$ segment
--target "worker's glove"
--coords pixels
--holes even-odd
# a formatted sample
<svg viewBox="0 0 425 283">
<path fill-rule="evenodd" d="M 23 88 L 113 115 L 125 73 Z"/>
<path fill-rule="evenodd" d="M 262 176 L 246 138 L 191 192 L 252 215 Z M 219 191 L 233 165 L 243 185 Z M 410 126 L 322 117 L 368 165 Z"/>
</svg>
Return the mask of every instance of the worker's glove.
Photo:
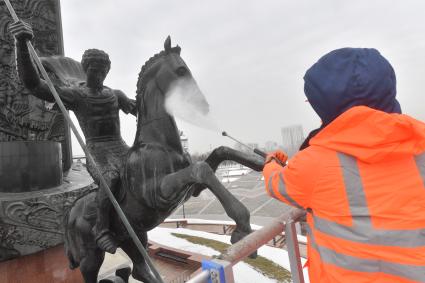
<svg viewBox="0 0 425 283">
<path fill-rule="evenodd" d="M 265 163 L 266 164 L 273 160 L 274 160 L 278 163 L 282 165 L 284 165 L 286 162 L 288 158 L 288 157 L 282 150 L 278 150 L 273 152 L 272 152 L 268 154 L 266 158 Z"/>
<path fill-rule="evenodd" d="M 33 32 L 32 28 L 29 24 L 22 21 L 18 21 L 13 23 L 8 27 L 8 29 L 17 40 L 18 41 L 22 41 L 24 42 L 33 38 Z"/>
</svg>

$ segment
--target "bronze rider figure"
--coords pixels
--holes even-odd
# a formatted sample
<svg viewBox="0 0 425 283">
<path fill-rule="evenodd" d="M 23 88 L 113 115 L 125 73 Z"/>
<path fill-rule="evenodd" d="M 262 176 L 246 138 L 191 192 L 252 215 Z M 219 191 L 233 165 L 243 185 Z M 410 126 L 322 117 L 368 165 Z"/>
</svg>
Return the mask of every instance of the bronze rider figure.
<svg viewBox="0 0 425 283">
<path fill-rule="evenodd" d="M 126 114 L 130 113 L 136 116 L 135 100 L 129 99 L 122 91 L 109 88 L 103 85 L 106 76 L 110 69 L 110 62 L 108 54 L 103 51 L 95 49 L 89 49 L 84 52 L 81 62 L 83 69 L 86 74 L 86 81 L 74 87 L 56 87 L 58 93 L 67 109 L 73 111 L 77 118 L 86 140 L 87 149 L 92 155 L 111 190 L 115 195 L 120 181 L 120 170 L 125 156 L 129 148 L 122 139 L 120 129 L 119 109 Z M 22 22 L 12 23 L 9 29 L 16 39 L 17 66 L 19 76 L 26 88 L 30 90 L 31 94 L 43 100 L 51 102 L 55 101 L 45 81 L 39 77 L 38 73 L 32 62 L 25 42 L 33 38 L 32 28 L 29 24 Z M 100 186 L 99 177 L 94 173 L 93 164 L 87 164 L 88 171 L 99 186 L 96 198 L 97 206 L 97 218 L 93 231 L 96 236 L 96 243 L 103 250 L 111 253 L 115 252 L 117 246 L 113 236 L 109 230 L 109 213 L 112 205 L 107 196 L 104 188 Z"/>
</svg>

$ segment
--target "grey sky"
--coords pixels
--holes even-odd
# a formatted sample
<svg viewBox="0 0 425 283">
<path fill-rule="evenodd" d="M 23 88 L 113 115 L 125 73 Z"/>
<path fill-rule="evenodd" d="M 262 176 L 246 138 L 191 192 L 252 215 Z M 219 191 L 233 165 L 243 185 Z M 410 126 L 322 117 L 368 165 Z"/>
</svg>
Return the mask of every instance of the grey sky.
<svg viewBox="0 0 425 283">
<path fill-rule="evenodd" d="M 280 127 L 294 124 L 302 124 L 306 133 L 321 123 L 319 119 L 305 100 L 303 89 L 303 76 L 306 70 L 324 54 L 334 49 L 344 47 L 375 47 L 391 62 L 396 72 L 398 83 L 398 97 L 404 112 L 420 120 L 425 121 L 423 79 L 425 75 L 425 2 L 419 0 L 415 1 L 363 0 L 357 1 L 323 0 L 298 1 L 278 0 L 274 1 L 226 0 L 203 1 L 195 0 L 176 1 L 156 0 L 61 0 L 65 49 L 66 55 L 79 61 L 85 49 L 96 48 L 105 50 L 111 57 L 112 67 L 105 84 L 122 90 L 130 97 L 134 97 L 137 77 L 141 67 L 148 58 L 162 49 L 166 36 L 171 35 L 172 45 L 179 44 L 182 48 L 182 57 L 188 65 L 208 101 L 219 126 L 230 134 L 246 142 L 263 142 L 270 140 L 281 142 Z M 233 144 L 216 133 L 207 131 L 177 120 L 179 127 L 188 136 L 191 152 L 204 151 L 222 144 Z M 122 114 L 121 118 L 123 138 L 131 145 L 135 134 L 135 117 Z M 74 154 L 82 154 L 74 142 Z"/>
</svg>

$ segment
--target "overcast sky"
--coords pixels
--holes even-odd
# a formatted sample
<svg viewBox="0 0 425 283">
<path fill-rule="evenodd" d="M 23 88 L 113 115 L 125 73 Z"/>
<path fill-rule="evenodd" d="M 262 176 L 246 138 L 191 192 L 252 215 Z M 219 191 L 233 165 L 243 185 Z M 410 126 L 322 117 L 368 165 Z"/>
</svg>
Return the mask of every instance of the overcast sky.
<svg viewBox="0 0 425 283">
<path fill-rule="evenodd" d="M 303 91 L 303 76 L 306 70 L 323 55 L 331 50 L 343 47 L 375 47 L 390 61 L 396 71 L 398 86 L 398 97 L 404 112 L 424 122 L 425 118 L 424 80 L 425 76 L 425 2 L 420 0 L 415 1 L 365 0 L 352 1 L 330 0 L 297 0 L 262 0 L 216 0 L 212 1 L 186 0 L 182 1 L 152 0 L 61 0 L 65 55 L 80 60 L 85 49 L 92 48 L 104 49 L 110 56 L 113 65 L 104 85 L 122 90 L 133 99 L 135 95 L 137 77 L 141 67 L 148 58 L 162 49 L 165 38 L 171 34 L 172 45 L 179 44 L 182 48 L 181 55 L 189 67 L 208 101 L 217 123 L 221 129 L 246 142 L 263 142 L 271 140 L 281 143 L 280 127 L 302 123 L 305 133 L 320 125 L 320 121 L 305 99 Z M 202 152 L 223 144 L 228 145 L 232 144 L 218 133 L 207 131 L 177 120 L 179 127 L 189 137 L 190 152 Z M 121 119 L 122 135 L 128 144 L 132 145 L 136 129 L 135 117 L 122 114 Z M 81 150 L 74 144 L 74 154 L 82 154 Z"/>
</svg>

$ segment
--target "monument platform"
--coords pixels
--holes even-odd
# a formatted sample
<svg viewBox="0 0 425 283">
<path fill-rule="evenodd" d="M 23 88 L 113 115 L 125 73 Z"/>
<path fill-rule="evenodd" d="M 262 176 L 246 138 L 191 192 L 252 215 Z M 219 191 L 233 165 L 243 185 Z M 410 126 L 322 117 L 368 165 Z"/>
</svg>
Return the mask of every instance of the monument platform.
<svg viewBox="0 0 425 283">
<path fill-rule="evenodd" d="M 63 237 L 64 231 L 63 222 L 70 205 L 78 198 L 96 188 L 83 163 L 75 162 L 67 174 L 65 174 L 63 184 L 59 186 L 34 192 L 18 193 L 0 193 L 0 254 L 3 260 L 0 264 L 0 283 L 24 283 L 28 282 L 65 283 L 84 283 L 79 269 L 71 270 L 63 246 Z M 184 282 L 200 269 L 202 260 L 205 256 L 180 250 L 165 246 L 149 241 L 149 254 L 166 282 Z M 105 260 L 99 273 L 99 279 L 107 279 L 114 275 L 117 268 L 131 265 L 131 261 L 123 251 L 119 249 L 115 255 L 106 254 Z M 130 282 L 139 282 L 130 277 Z"/>
<path fill-rule="evenodd" d="M 82 283 L 84 282 L 79 269 L 71 270 L 62 244 L 37 253 L 6 261 L 0 263 L 0 283 L 26 283 L 32 282 L 55 283 Z M 149 253 L 156 267 L 163 278 L 164 282 L 184 282 L 193 276 L 201 268 L 201 260 L 209 257 L 198 254 L 184 251 L 164 246 L 153 242 L 149 242 Z M 118 249 L 116 255 L 106 254 L 105 260 L 99 273 L 99 280 L 106 279 L 114 277 L 116 270 L 121 267 L 131 265 L 131 261 L 121 249 Z M 129 282 L 139 282 L 130 277 Z"/>
<path fill-rule="evenodd" d="M 63 222 L 69 208 L 76 199 L 92 190 L 97 189 L 92 180 L 82 163 L 74 163 L 69 171 L 64 176 L 63 183 L 59 186 L 51 188 L 28 192 L 18 193 L 0 193 L 0 261 L 6 260 L 35 253 L 62 244 L 64 231 Z"/>
</svg>

